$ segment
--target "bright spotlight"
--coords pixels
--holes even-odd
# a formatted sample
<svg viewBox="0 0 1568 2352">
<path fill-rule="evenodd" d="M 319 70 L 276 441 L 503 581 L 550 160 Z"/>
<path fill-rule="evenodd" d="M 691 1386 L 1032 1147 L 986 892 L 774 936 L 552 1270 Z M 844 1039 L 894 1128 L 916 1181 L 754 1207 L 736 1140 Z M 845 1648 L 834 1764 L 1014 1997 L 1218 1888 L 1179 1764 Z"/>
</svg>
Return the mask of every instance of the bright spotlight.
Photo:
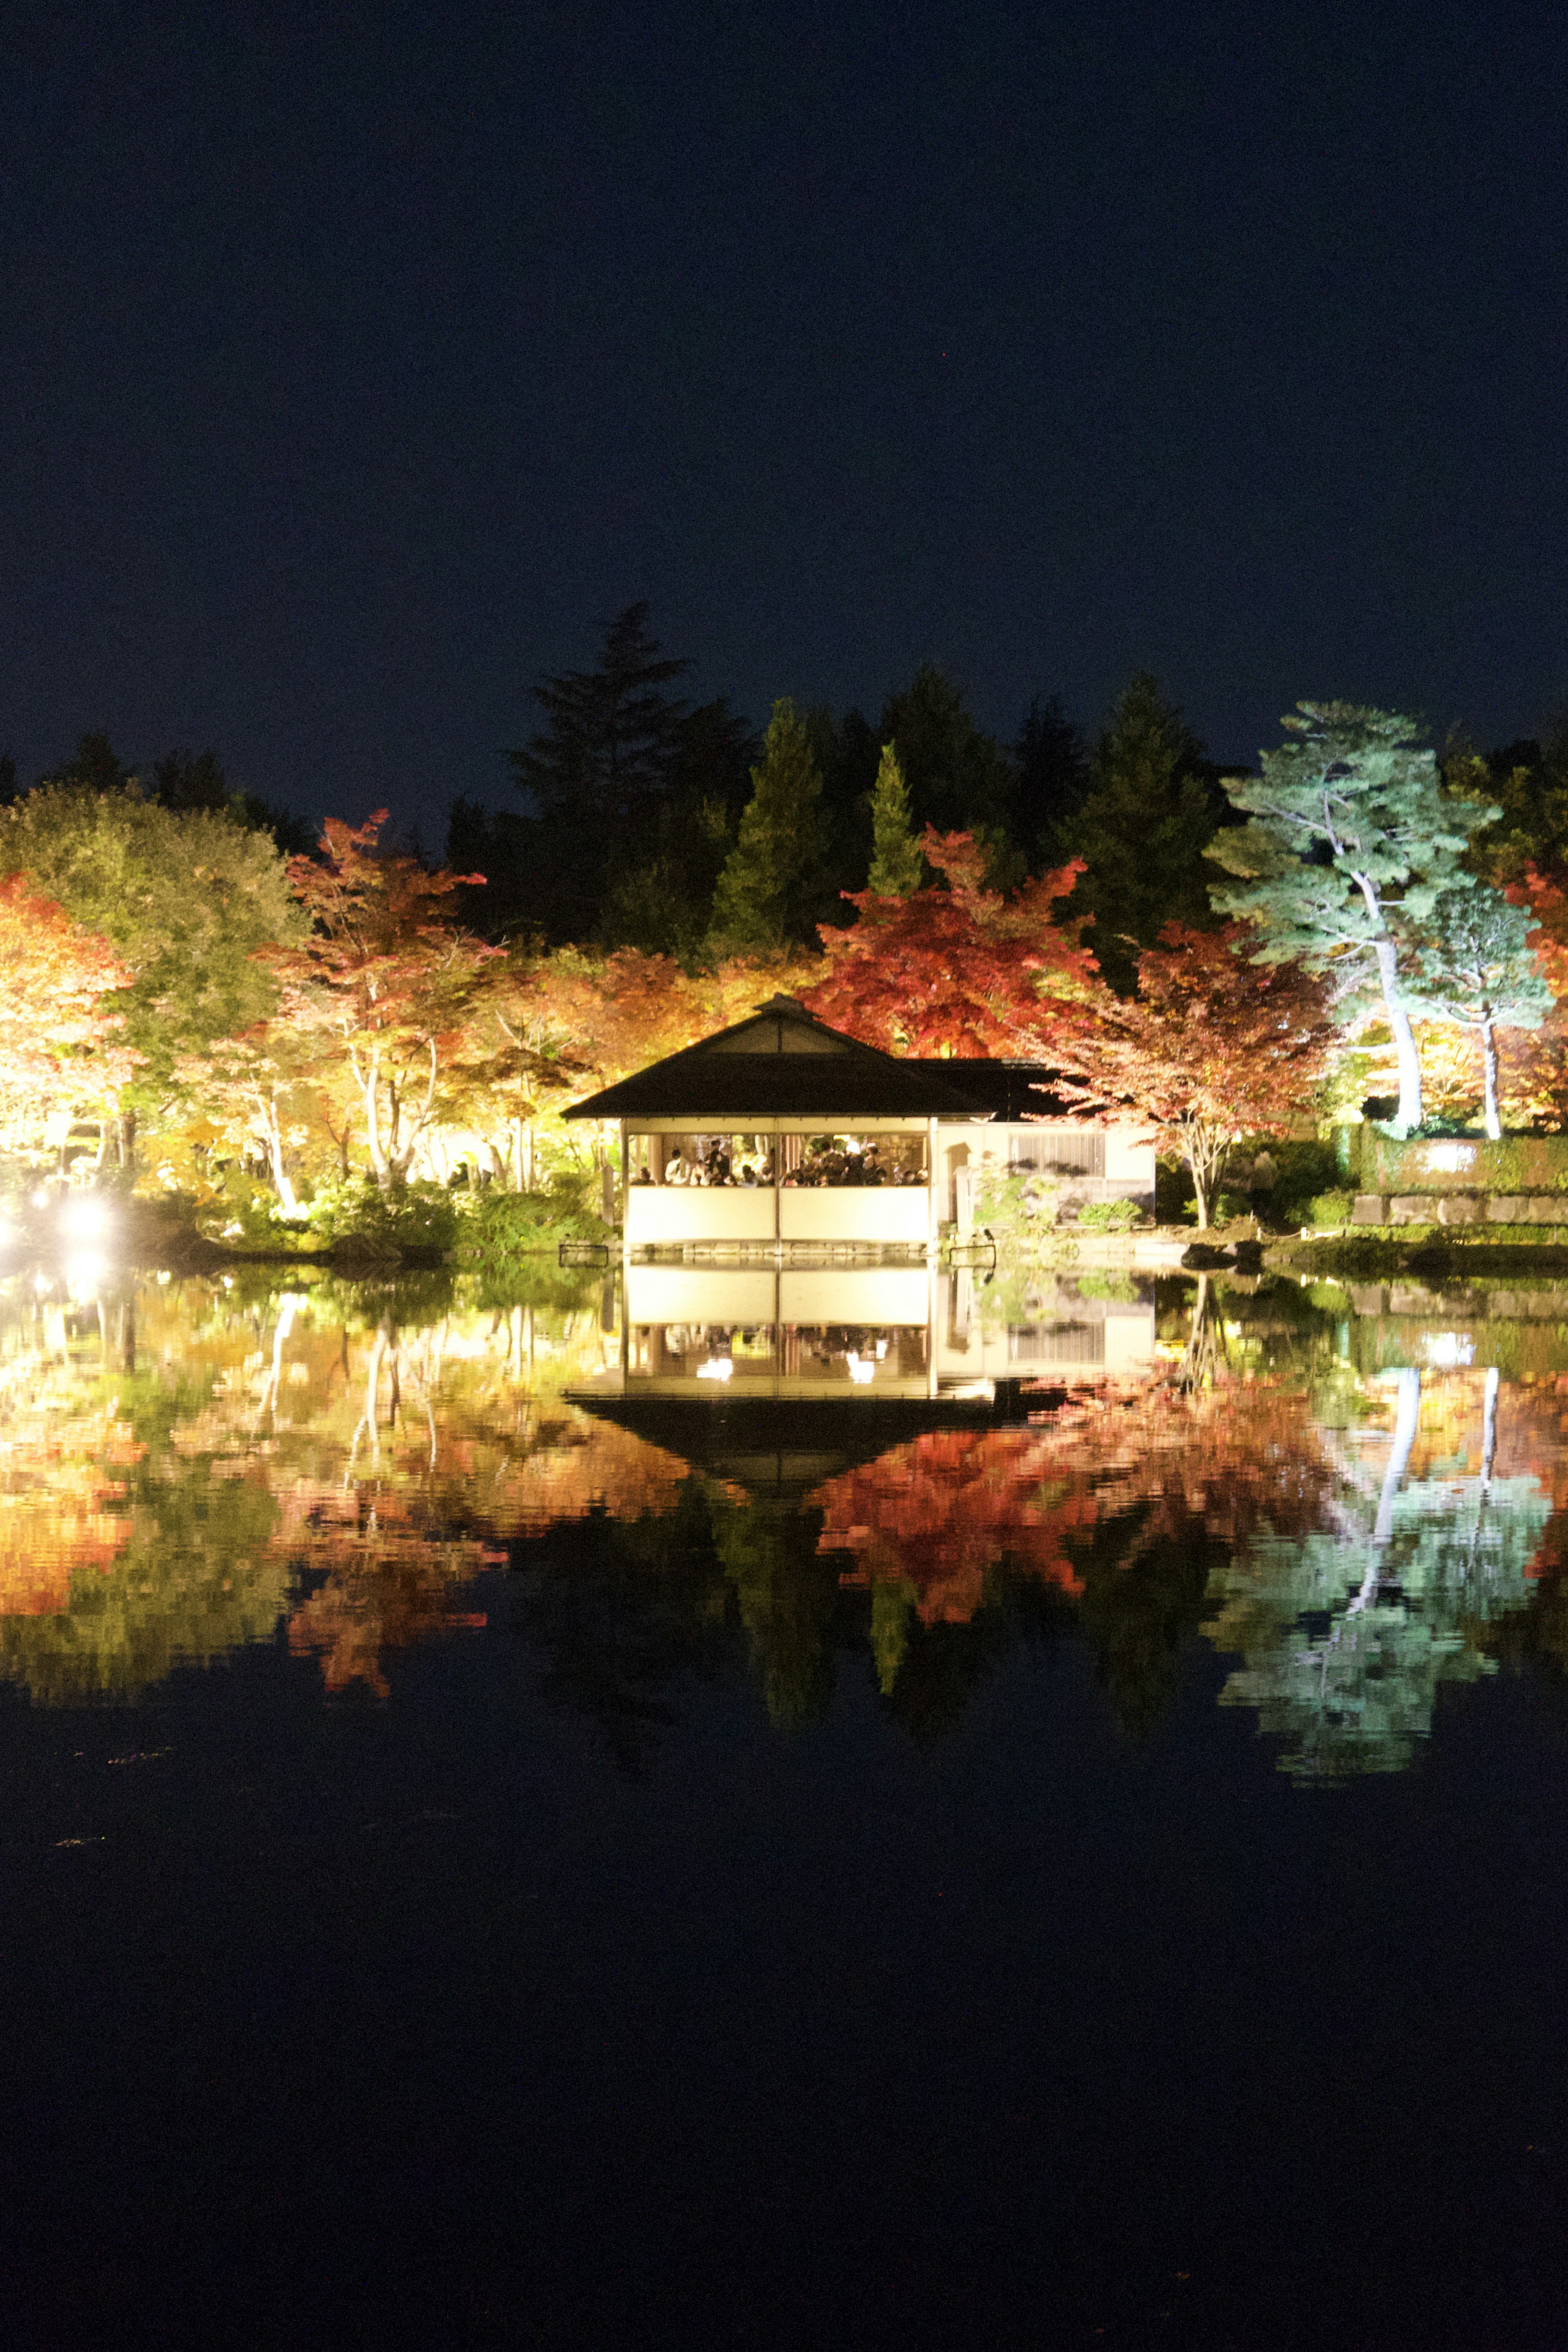
<svg viewBox="0 0 1568 2352">
<path fill-rule="evenodd" d="M 107 1223 L 107 1214 L 102 1203 L 93 1200 L 83 1200 L 70 1204 L 66 1210 L 63 1220 L 66 1230 L 73 1235 L 84 1238 L 101 1234 Z"/>
<path fill-rule="evenodd" d="M 734 1369 L 732 1360 L 726 1358 L 710 1360 L 698 1367 L 696 1376 L 700 1379 L 707 1379 L 727 1381 L 732 1377 Z"/>
</svg>

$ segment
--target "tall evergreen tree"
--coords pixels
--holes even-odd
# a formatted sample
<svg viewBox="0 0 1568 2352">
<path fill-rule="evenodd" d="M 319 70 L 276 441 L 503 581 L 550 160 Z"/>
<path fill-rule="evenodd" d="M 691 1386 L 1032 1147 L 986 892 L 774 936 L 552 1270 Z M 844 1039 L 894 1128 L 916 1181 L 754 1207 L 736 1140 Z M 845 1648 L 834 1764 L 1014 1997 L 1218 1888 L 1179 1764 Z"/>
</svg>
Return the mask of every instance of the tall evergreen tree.
<svg viewBox="0 0 1568 2352">
<path fill-rule="evenodd" d="M 1352 961 L 1375 979 L 1398 1056 L 1400 1089 L 1397 1119 L 1405 1134 L 1420 1127 L 1423 1115 L 1421 1069 L 1410 1020 L 1415 961 L 1422 930 L 1442 894 L 1477 887 L 1463 863 L 1473 833 L 1499 814 L 1495 807 L 1446 792 L 1433 750 L 1420 743 L 1420 725 L 1407 717 L 1343 703 L 1301 703 L 1281 722 L 1292 740 L 1261 757 L 1262 775 L 1226 779 L 1228 796 L 1249 822 L 1216 835 L 1211 855 L 1236 880 L 1212 891 L 1215 907 L 1262 929 L 1258 961 L 1300 961 L 1316 971 Z M 1346 997 L 1344 1010 L 1360 1013 L 1366 1001 Z"/>
<path fill-rule="evenodd" d="M 1108 982 L 1122 994 L 1131 993 L 1139 950 L 1152 946 L 1168 921 L 1200 929 L 1212 925 L 1205 851 L 1216 825 L 1202 775 L 1203 747 L 1152 676 L 1137 676 L 1118 699 L 1093 753 L 1086 798 L 1057 833 L 1056 855 L 1081 856 L 1087 863 L 1073 899 L 1073 910 L 1094 916 L 1093 946 Z"/>
<path fill-rule="evenodd" d="M 688 705 L 662 689 L 692 668 L 687 660 L 665 658 L 648 631 L 646 602 L 627 607 L 612 624 L 595 669 L 548 677 L 531 689 L 546 717 L 547 725 L 524 746 L 507 753 L 517 784 L 531 795 L 542 816 L 567 816 L 577 828 L 638 820 L 667 789 L 679 750 Z"/>
<path fill-rule="evenodd" d="M 1075 814 L 1088 789 L 1089 763 L 1081 731 L 1067 718 L 1059 694 L 1043 700 L 1034 698 L 1020 730 L 1016 748 L 1018 780 L 1016 801 L 1017 831 L 1021 841 L 1032 850 L 1049 851 L 1059 829 Z"/>
<path fill-rule="evenodd" d="M 910 823 L 910 796 L 893 743 L 884 744 L 871 801 L 873 852 L 866 887 L 875 896 L 902 898 L 920 887 L 923 872 L 923 856 Z"/>
<path fill-rule="evenodd" d="M 957 686 L 932 663 L 921 667 L 909 688 L 889 697 L 882 709 L 879 741 L 893 741 L 909 788 L 914 822 L 920 830 L 929 822 L 940 832 L 968 831 L 989 846 L 1010 843 L 1018 777 L 1008 754 L 974 721 Z"/>
<path fill-rule="evenodd" d="M 132 772 L 122 764 L 106 732 L 84 731 L 71 758 L 39 780 L 44 784 L 61 784 L 101 793 L 120 790 L 132 781 Z"/>
<path fill-rule="evenodd" d="M 714 940 L 732 950 L 749 948 L 769 950 L 813 940 L 816 922 L 827 910 L 826 833 L 821 804 L 823 783 L 806 726 L 787 697 L 775 703 L 760 765 L 752 770 L 753 794 L 741 818 L 738 839 L 725 864 L 714 895 L 712 929 Z"/>
</svg>

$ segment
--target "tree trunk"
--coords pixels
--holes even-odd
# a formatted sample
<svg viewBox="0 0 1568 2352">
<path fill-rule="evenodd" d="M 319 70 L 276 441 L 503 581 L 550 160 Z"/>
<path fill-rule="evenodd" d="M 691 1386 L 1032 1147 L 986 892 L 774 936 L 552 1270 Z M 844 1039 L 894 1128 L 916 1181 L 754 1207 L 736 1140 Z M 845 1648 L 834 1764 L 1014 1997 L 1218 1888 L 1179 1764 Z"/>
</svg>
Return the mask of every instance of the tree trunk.
<svg viewBox="0 0 1568 2352">
<path fill-rule="evenodd" d="M 1499 1109 L 1499 1064 L 1494 1023 L 1488 1016 L 1480 1024 L 1485 1097 L 1484 1123 L 1487 1135 L 1491 1140 L 1500 1140 L 1502 1132 Z"/>
<path fill-rule="evenodd" d="M 1419 1129 L 1423 1119 L 1422 1083 L 1420 1064 L 1409 1016 L 1398 996 L 1396 950 L 1394 940 L 1386 938 L 1374 943 L 1380 983 L 1397 1055 L 1400 1090 L 1396 1122 L 1405 1135 Z"/>
<path fill-rule="evenodd" d="M 1213 1132 L 1195 1121 L 1184 1127 L 1183 1137 L 1184 1155 L 1194 1184 L 1197 1223 L 1200 1230 L 1208 1230 L 1212 1211 L 1215 1206 L 1229 1148 L 1227 1144 L 1216 1143 Z"/>
</svg>

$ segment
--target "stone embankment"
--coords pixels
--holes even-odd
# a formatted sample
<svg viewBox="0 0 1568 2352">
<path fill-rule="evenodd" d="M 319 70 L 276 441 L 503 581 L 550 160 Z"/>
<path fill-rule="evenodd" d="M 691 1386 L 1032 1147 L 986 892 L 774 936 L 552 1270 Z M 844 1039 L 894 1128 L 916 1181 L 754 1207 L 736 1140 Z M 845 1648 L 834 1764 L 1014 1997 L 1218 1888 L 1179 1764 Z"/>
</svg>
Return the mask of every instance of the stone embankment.
<svg viewBox="0 0 1568 2352">
<path fill-rule="evenodd" d="M 1362 1193 L 1353 1198 L 1352 1223 L 1359 1227 L 1427 1225 L 1489 1225 L 1558 1230 L 1568 1229 L 1568 1196 L 1447 1192 L 1436 1193 Z"/>
</svg>

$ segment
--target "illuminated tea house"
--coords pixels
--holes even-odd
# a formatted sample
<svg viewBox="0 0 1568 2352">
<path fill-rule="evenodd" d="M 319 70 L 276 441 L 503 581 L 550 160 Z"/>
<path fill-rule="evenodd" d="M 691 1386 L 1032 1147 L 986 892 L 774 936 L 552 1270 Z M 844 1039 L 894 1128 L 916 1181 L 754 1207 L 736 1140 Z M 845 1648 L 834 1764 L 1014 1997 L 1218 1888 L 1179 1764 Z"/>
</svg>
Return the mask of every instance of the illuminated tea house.
<svg viewBox="0 0 1568 2352">
<path fill-rule="evenodd" d="M 1089 1202 L 1127 1198 L 1152 1213 L 1155 1152 L 1146 1132 L 1074 1119 L 1039 1088 L 1034 1066 L 895 1057 L 836 1031 L 783 995 L 735 1025 L 667 1057 L 572 1108 L 567 1118 L 616 1122 L 620 1130 L 626 1253 L 804 1255 L 840 1248 L 924 1258 L 944 1223 L 968 1230 L 983 1171 L 1036 1173 L 1064 1213 Z"/>
<path fill-rule="evenodd" d="M 626 1259 L 622 1369 L 610 1384 L 626 1396 L 919 1399 L 979 1389 L 1059 1366 L 1091 1375 L 1148 1360 L 1153 1347 L 1152 1290 L 1113 1306 L 1048 1281 L 1016 1327 L 982 1313 L 970 1273 L 938 1274 L 935 1244 L 942 1226 L 970 1227 L 984 1171 L 1037 1175 L 1060 1208 L 1124 1197 L 1152 1212 L 1155 1155 L 1146 1132 L 1074 1120 L 1036 1086 L 1037 1066 L 893 1057 L 828 1027 L 792 999 L 777 996 L 743 1022 L 662 1060 L 574 1108 L 568 1118 L 616 1122 L 620 1129 Z"/>
</svg>

